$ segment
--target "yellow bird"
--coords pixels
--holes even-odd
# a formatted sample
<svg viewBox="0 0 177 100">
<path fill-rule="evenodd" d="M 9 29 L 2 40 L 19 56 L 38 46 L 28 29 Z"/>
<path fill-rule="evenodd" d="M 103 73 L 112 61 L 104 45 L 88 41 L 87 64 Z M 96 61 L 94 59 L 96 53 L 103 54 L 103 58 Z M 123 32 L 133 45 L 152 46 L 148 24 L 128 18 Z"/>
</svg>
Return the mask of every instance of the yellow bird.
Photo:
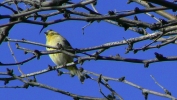
<svg viewBox="0 0 177 100">
<path fill-rule="evenodd" d="M 69 42 L 63 37 L 58 33 L 52 30 L 47 30 L 49 31 L 45 32 L 46 36 L 46 45 L 55 46 L 57 46 L 58 42 L 62 47 L 62 48 L 66 49 L 70 49 L 72 48 Z M 53 54 L 49 54 L 50 57 L 53 62 L 58 66 L 65 65 L 65 64 L 73 62 L 73 57 L 63 53 L 57 53 Z M 77 69 L 76 65 L 72 66 L 66 67 L 70 72 L 71 76 L 77 75 L 81 82 L 83 83 L 85 79 L 84 75 Z M 54 50 L 56 49 L 50 48 L 45 48 L 49 51 L 50 50 Z"/>
</svg>

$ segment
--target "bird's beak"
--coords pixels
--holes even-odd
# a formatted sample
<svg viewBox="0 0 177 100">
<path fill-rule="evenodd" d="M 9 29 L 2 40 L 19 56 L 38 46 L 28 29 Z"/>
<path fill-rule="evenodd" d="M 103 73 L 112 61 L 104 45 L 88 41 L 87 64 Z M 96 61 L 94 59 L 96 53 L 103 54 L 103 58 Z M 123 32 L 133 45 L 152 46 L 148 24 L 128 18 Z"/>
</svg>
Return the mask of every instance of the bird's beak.
<svg viewBox="0 0 177 100">
<path fill-rule="evenodd" d="M 48 32 L 44 32 L 45 35 L 48 35 Z"/>
</svg>

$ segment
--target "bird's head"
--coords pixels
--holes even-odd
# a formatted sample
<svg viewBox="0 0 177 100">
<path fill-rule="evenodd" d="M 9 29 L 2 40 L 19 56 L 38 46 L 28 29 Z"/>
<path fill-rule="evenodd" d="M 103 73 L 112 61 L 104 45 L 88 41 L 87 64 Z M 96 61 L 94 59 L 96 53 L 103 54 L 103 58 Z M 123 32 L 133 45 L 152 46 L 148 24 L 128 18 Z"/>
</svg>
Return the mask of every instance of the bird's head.
<svg viewBox="0 0 177 100">
<path fill-rule="evenodd" d="M 56 36 L 60 36 L 59 33 L 56 32 L 52 30 L 46 30 L 48 31 L 44 32 L 46 36 L 46 38 L 47 40 Z"/>
<path fill-rule="evenodd" d="M 44 32 L 46 36 L 46 37 L 56 35 L 60 35 L 58 33 L 52 30 L 46 30 L 48 31 Z"/>
</svg>

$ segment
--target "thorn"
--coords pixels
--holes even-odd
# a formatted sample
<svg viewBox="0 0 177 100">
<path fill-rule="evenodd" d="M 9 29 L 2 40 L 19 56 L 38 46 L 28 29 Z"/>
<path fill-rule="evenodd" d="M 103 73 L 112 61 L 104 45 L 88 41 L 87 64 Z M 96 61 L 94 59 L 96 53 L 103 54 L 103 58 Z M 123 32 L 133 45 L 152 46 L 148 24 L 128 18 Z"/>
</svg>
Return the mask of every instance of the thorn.
<svg viewBox="0 0 177 100">
<path fill-rule="evenodd" d="M 135 54 L 139 51 L 136 49 L 133 51 L 134 53 Z"/>
<path fill-rule="evenodd" d="M 34 77 L 34 78 L 33 82 L 37 82 L 37 80 L 35 76 Z"/>
<path fill-rule="evenodd" d="M 161 61 L 166 59 L 167 58 L 163 56 L 163 55 L 156 52 L 154 53 L 157 59 Z"/>
<path fill-rule="evenodd" d="M 19 46 L 17 42 L 16 44 L 15 44 L 17 49 L 19 49 Z"/>
<path fill-rule="evenodd" d="M 114 11 L 108 11 L 109 15 L 115 15 Z"/>
<path fill-rule="evenodd" d="M 63 17 L 68 18 L 70 17 L 70 14 L 68 12 L 64 12 Z"/>
<path fill-rule="evenodd" d="M 4 84 L 5 85 L 9 83 L 9 80 L 5 79 Z"/>
<path fill-rule="evenodd" d="M 134 11 L 137 12 L 139 12 L 141 10 L 137 7 L 135 7 Z"/>
<path fill-rule="evenodd" d="M 145 99 L 146 100 L 147 100 L 148 96 L 148 93 L 146 92 L 141 93 L 144 95 Z"/>
<path fill-rule="evenodd" d="M 29 86 L 28 82 L 27 84 L 26 82 L 23 86 L 23 88 L 26 88 L 26 90 Z"/>
<path fill-rule="evenodd" d="M 167 89 L 165 89 L 165 93 L 169 95 L 171 95 L 171 91 L 170 93 Z"/>
<path fill-rule="evenodd" d="M 135 20 L 139 21 L 138 20 L 138 18 L 135 14 L 134 19 Z"/>
<path fill-rule="evenodd" d="M 48 65 L 48 70 L 53 70 L 52 66 Z"/>
<path fill-rule="evenodd" d="M 58 69 L 57 70 L 58 76 L 60 76 L 64 73 Z"/>
<path fill-rule="evenodd" d="M 98 78 L 98 83 L 102 82 L 101 81 L 102 74 L 100 74 L 100 76 Z"/>
<path fill-rule="evenodd" d="M 29 52 L 25 51 L 24 50 L 24 54 L 27 54 Z"/>
<path fill-rule="evenodd" d="M 86 79 L 91 79 L 91 77 L 87 74 L 85 74 Z"/>
<path fill-rule="evenodd" d="M 148 62 L 144 62 L 144 67 L 147 68 L 149 67 L 149 63 Z"/>
<path fill-rule="evenodd" d="M 39 50 L 38 50 L 34 50 L 34 54 L 37 58 L 39 61 L 41 54 Z"/>
<path fill-rule="evenodd" d="M 121 82 L 125 80 L 125 77 L 124 76 L 118 79 L 120 82 Z"/>
<path fill-rule="evenodd" d="M 7 74 L 11 76 L 13 75 L 13 69 L 9 70 L 11 69 L 7 68 Z"/>
<path fill-rule="evenodd" d="M 80 98 L 78 97 L 73 97 L 74 100 L 80 100 Z"/>
<path fill-rule="evenodd" d="M 39 33 L 40 34 L 44 28 L 45 28 L 49 25 L 44 24 L 46 25 L 43 25 L 43 26 Z"/>
<path fill-rule="evenodd" d="M 27 41 L 23 38 L 22 39 L 23 41 Z"/>
</svg>

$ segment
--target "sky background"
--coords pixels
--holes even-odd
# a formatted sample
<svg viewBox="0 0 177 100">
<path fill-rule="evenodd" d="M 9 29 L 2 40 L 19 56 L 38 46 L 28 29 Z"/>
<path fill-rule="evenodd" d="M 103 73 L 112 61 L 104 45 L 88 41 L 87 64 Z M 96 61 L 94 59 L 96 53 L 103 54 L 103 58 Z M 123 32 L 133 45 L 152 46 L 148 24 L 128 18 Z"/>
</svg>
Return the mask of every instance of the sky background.
<svg viewBox="0 0 177 100">
<path fill-rule="evenodd" d="M 46 28 L 40 33 L 39 33 L 42 27 L 43 26 L 31 24 L 20 23 L 14 26 L 10 31 L 9 38 L 16 39 L 24 39 L 45 44 L 46 39 L 45 38 L 44 32 L 49 29 L 52 29 L 58 32 L 69 41 L 73 48 L 84 48 L 91 47 L 103 44 L 110 42 L 119 41 L 135 37 L 139 37 L 140 35 L 130 30 L 124 31 L 124 28 L 113 25 L 102 21 L 98 23 L 96 21 L 86 28 L 83 36 L 82 31 L 82 27 L 89 23 L 81 21 L 67 21 L 65 22 L 59 23 L 51 25 Z M 177 65 L 176 61 L 157 63 L 150 64 L 149 68 L 144 68 L 143 64 L 130 63 L 126 62 L 110 61 L 98 61 L 90 60 L 92 61 L 87 61 L 82 65 L 77 65 L 78 67 L 82 66 L 86 70 L 90 71 L 107 76 L 115 78 L 119 78 L 123 76 L 129 81 L 143 87 L 157 92 L 164 93 L 164 91 L 157 85 L 155 83 L 149 75 L 153 75 L 159 83 L 171 92 L 173 96 L 177 97 L 177 85 L 176 87 L 177 82 L 176 77 L 177 77 L 176 70 L 177 72 L 176 65 Z M 81 84 L 77 77 L 72 78 L 68 75 L 57 76 L 56 71 L 52 71 L 47 73 L 36 76 L 38 82 L 44 84 L 63 90 L 76 94 L 97 97 L 103 97 L 99 91 L 98 83 L 89 79 L 85 80 L 84 84 Z M 73 98 L 52 91 L 36 87 L 30 87 L 27 89 L 0 88 L 0 96 L 1 100 L 66 100 L 70 100 Z M 168 45 L 159 49 L 155 49 L 149 50 L 145 52 L 141 51 L 136 54 L 132 52 L 125 54 L 126 49 L 127 45 L 120 46 L 111 48 L 100 55 L 107 56 L 120 54 L 120 56 L 130 58 L 147 59 L 151 59 L 155 58 L 154 52 L 157 52 L 166 56 L 176 56 L 177 54 L 176 50 L 177 46 L 173 44 Z M 112 2 L 108 0 L 104 0 L 104 2 L 99 1 L 96 7 L 98 11 L 102 14 L 107 14 L 109 10 L 114 10 L 118 11 L 125 10 L 132 10 L 136 7 L 145 8 L 135 3 L 130 4 L 126 4 L 127 1 L 123 0 L 111 0 Z M 144 100 L 142 93 L 142 91 L 123 83 L 110 81 L 109 83 L 114 90 L 126 100 Z M 49 65 L 53 66 L 55 65 L 50 59 L 47 55 L 40 57 L 40 60 L 35 59 L 20 66 L 25 74 L 34 72 L 46 69 Z M 7 45 L 7 42 L 3 42 L 0 47 L 0 62 L 5 63 L 11 63 L 15 62 L 13 58 Z M 18 61 L 21 61 L 28 58 L 32 56 L 30 53 L 25 55 L 23 51 L 15 49 L 15 43 L 11 43 L 12 48 Z M 16 75 L 20 75 L 17 69 L 17 66 L 0 66 L 0 72 L 5 72 L 7 68 L 13 69 Z M 148 16 L 143 14 L 137 15 L 139 19 L 151 23 L 155 22 L 155 20 Z M 34 50 L 34 49 L 41 50 L 45 50 L 45 48 L 43 47 L 19 43 L 20 46 Z M 148 100 L 168 100 L 168 98 L 161 97 L 149 94 Z M 17 81 L 12 81 L 6 86 L 22 86 L 24 83 Z M 142 41 L 144 42 L 134 44 L 134 48 L 139 48 L 149 43 L 151 41 Z M 11 12 L 7 10 L 0 6 L 0 14 L 11 14 Z M 107 95 L 111 93 L 103 86 L 101 86 L 103 91 Z M 62 16 L 55 16 L 48 19 L 47 21 L 53 20 L 57 18 L 62 18 Z M 0 24 L 8 23 L 8 20 L 0 20 Z M 4 82 L 0 80 L 0 86 L 4 86 Z M 133 19 L 134 15 L 127 18 Z M 75 2 L 79 2 L 81 0 L 74 0 Z M 24 4 L 20 6 L 25 8 Z M 163 17 L 155 16 L 158 18 L 162 18 Z M 8 76 L 1 76 L 0 77 L 10 77 Z M 89 4 L 88 7 L 92 7 Z M 89 53 L 95 53 L 93 51 Z M 4 0 L 0 0 L 1 2 Z"/>
</svg>

